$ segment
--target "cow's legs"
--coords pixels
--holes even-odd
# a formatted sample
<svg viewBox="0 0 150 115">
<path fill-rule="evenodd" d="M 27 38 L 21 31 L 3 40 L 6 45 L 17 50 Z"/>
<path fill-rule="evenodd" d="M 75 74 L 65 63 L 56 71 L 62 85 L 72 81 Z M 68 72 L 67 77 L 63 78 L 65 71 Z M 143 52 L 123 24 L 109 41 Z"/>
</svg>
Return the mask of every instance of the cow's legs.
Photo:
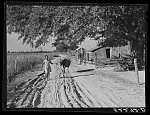
<svg viewBox="0 0 150 115">
<path fill-rule="evenodd" d="M 69 67 L 67 67 L 68 73 L 69 71 Z"/>
<path fill-rule="evenodd" d="M 64 67 L 64 74 L 65 72 L 65 65 Z"/>
<path fill-rule="evenodd" d="M 60 68 L 61 66 L 61 72 L 64 73 L 64 69 L 61 65 Z"/>
<path fill-rule="evenodd" d="M 65 67 L 63 65 L 63 77 L 65 77 Z"/>
</svg>

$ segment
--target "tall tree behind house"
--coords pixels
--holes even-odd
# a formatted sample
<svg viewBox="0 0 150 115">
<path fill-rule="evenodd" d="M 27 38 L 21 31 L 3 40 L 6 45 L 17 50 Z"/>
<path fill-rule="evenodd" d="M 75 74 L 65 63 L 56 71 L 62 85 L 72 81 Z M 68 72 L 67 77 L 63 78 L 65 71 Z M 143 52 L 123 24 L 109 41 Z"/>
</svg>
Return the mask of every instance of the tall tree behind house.
<svg viewBox="0 0 150 115">
<path fill-rule="evenodd" d="M 139 78 L 137 65 L 137 61 L 142 60 L 143 60 L 144 49 L 146 36 L 146 14 L 147 6 L 143 5 L 131 5 L 129 6 L 111 6 L 107 7 L 103 16 L 108 22 L 108 25 L 106 30 L 105 31 L 105 35 L 103 35 L 107 38 L 104 42 L 100 43 L 100 45 L 107 46 L 123 46 L 129 43 L 130 45 L 132 56 L 134 59 L 135 70 L 137 75 L 137 80 L 139 84 Z M 137 60 L 138 59 L 140 60 Z"/>
</svg>

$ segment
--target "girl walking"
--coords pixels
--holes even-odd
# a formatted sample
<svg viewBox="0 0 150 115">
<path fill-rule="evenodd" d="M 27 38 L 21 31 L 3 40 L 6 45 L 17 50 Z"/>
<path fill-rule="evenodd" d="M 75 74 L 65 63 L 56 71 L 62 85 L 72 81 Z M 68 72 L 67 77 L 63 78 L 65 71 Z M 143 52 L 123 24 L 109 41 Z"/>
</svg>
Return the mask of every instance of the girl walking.
<svg viewBox="0 0 150 115">
<path fill-rule="evenodd" d="M 51 67 L 50 64 L 54 64 L 52 62 L 48 60 L 48 55 L 45 55 L 45 58 L 43 62 L 42 66 L 44 70 L 45 76 L 47 79 L 48 81 L 50 78 Z"/>
</svg>

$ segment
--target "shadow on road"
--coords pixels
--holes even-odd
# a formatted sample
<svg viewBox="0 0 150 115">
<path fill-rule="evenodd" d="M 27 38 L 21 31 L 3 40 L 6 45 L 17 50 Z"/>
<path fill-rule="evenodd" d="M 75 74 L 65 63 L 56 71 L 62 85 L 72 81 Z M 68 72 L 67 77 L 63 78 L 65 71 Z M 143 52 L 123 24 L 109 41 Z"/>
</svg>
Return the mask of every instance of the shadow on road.
<svg viewBox="0 0 150 115">
<path fill-rule="evenodd" d="M 88 69 L 84 70 L 79 70 L 76 72 L 84 72 L 93 71 L 95 69 Z"/>
<path fill-rule="evenodd" d="M 83 75 L 71 76 L 66 76 L 62 78 L 73 78 L 83 76 L 87 76 L 94 75 L 96 74 L 89 74 L 87 75 Z"/>
<path fill-rule="evenodd" d="M 72 76 L 64 75 L 64 76 L 51 79 L 48 81 L 59 79 L 68 78 L 72 78 L 85 76 L 96 75 L 94 74 L 88 74 L 86 75 L 80 75 Z"/>
</svg>

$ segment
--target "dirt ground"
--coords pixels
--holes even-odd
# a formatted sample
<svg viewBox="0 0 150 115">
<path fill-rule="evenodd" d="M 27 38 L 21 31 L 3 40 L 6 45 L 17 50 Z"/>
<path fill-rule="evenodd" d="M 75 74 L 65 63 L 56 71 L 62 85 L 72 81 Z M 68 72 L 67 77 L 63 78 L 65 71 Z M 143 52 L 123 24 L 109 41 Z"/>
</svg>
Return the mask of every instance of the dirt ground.
<svg viewBox="0 0 150 115">
<path fill-rule="evenodd" d="M 64 75 L 62 72 L 59 65 L 59 59 L 65 57 L 62 54 L 61 57 L 57 57 L 51 62 L 55 63 L 51 65 L 52 69 L 49 82 L 46 80 L 44 76 L 36 76 L 42 72 L 39 70 L 41 66 L 37 64 L 36 70 L 28 72 L 18 76 L 16 80 L 7 86 L 8 92 L 8 108 L 87 108 L 98 107 L 102 108 L 106 107 L 145 107 L 145 71 L 139 71 L 141 85 L 136 85 L 136 77 L 134 71 L 120 72 L 114 72 L 113 67 L 97 68 L 96 70 L 95 66 L 89 64 L 83 65 L 85 64 L 79 65 L 73 58 L 70 68 L 69 67 L 70 72 L 66 72 Z"/>
</svg>

